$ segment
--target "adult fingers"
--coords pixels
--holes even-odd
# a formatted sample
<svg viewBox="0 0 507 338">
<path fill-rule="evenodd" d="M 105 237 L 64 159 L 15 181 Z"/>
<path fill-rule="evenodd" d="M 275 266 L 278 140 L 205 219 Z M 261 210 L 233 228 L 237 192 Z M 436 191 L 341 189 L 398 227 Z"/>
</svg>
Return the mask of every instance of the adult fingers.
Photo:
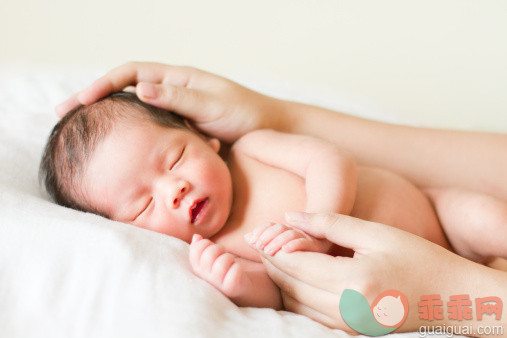
<svg viewBox="0 0 507 338">
<path fill-rule="evenodd" d="M 273 256 L 266 255 L 262 251 L 258 251 L 269 275 L 280 288 L 289 292 L 294 292 L 301 295 L 310 294 L 310 292 L 302 292 L 309 288 L 318 289 L 329 295 L 341 292 L 342 285 L 351 275 L 353 260 L 347 257 L 334 257 L 324 254 L 312 252 L 302 252 L 284 253 L 282 250 Z M 311 299 L 308 299 L 305 304 L 311 303 Z M 297 294 L 291 294 L 293 298 Z"/>
<path fill-rule="evenodd" d="M 326 326 L 334 329 L 339 328 L 336 321 L 327 315 L 304 304 L 293 298 L 286 293 L 282 291 L 281 293 L 284 306 L 285 309 L 291 312 L 303 315 Z M 338 305 L 335 306 L 338 308 Z"/>
<path fill-rule="evenodd" d="M 77 93 L 55 107 L 55 111 L 58 117 L 61 118 L 68 112 L 73 109 L 78 107 L 81 104 L 77 98 Z"/>
<path fill-rule="evenodd" d="M 81 92 L 78 96 L 79 101 L 85 104 L 90 104 L 111 93 L 120 91 L 124 88 L 130 85 L 135 85 L 140 82 L 160 83 L 164 82 L 173 85 L 186 87 L 190 81 L 191 76 L 195 73 L 195 69 L 189 67 L 173 66 L 156 63 L 143 63 L 131 62 L 115 68 L 102 77 L 97 80 L 90 86 Z"/>
<path fill-rule="evenodd" d="M 333 213 L 319 213 L 315 214 L 296 212 L 286 212 L 286 219 L 289 224 L 315 237 L 320 239 L 324 238 L 336 244 L 353 250 L 360 253 L 367 253 L 376 248 L 384 244 L 387 239 L 389 231 L 386 228 L 393 231 L 397 230 L 382 224 L 367 221 L 349 216 Z"/>
<path fill-rule="evenodd" d="M 264 263 L 270 276 L 276 284 L 280 287 L 282 294 L 284 294 L 292 300 L 304 305 L 303 311 L 311 313 L 319 313 L 339 317 L 339 305 L 341 290 L 331 291 L 305 283 L 305 282 L 296 279 L 278 269 L 267 260 L 263 260 Z M 292 311 L 291 305 L 296 304 L 293 302 L 288 304 L 284 301 L 285 307 Z M 338 287 L 341 283 L 335 280 L 334 287 Z"/>
<path fill-rule="evenodd" d="M 214 102 L 213 98 L 207 96 L 203 93 L 196 90 L 167 84 L 155 84 L 142 82 L 137 85 L 136 93 L 141 100 L 149 104 L 168 110 L 174 111 L 192 120 L 198 120 L 201 124 L 213 119 L 212 114 L 207 115 L 206 112 L 214 111 L 213 106 Z"/>
<path fill-rule="evenodd" d="M 74 95 L 56 107 L 55 109 L 58 115 L 62 116 L 70 110 L 76 107 L 80 104 L 89 104 L 95 102 L 99 99 L 112 93 L 120 91 L 130 85 L 135 85 L 140 82 L 163 83 L 171 84 L 176 86 L 189 87 L 191 83 L 194 83 L 193 78 L 206 73 L 190 67 L 178 66 L 173 66 L 156 63 L 148 63 L 130 62 L 113 69 L 97 80 L 91 85 L 79 93 Z"/>
</svg>

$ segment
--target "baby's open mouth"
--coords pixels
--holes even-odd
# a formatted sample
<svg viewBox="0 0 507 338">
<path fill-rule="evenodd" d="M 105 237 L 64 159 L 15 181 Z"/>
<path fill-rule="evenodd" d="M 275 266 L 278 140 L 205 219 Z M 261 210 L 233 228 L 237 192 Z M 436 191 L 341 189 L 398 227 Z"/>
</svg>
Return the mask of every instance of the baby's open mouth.
<svg viewBox="0 0 507 338">
<path fill-rule="evenodd" d="M 205 198 L 195 201 L 190 210 L 190 215 L 191 223 L 195 224 L 197 222 L 202 218 L 204 209 L 208 204 L 209 199 L 208 198 Z"/>
</svg>

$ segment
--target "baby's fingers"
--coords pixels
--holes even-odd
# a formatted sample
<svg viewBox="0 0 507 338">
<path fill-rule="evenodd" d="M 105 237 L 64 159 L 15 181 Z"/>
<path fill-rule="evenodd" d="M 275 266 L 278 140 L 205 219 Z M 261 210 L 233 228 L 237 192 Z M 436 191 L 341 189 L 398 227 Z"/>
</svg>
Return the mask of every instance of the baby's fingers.
<svg viewBox="0 0 507 338">
<path fill-rule="evenodd" d="M 235 258 L 232 254 L 226 253 L 218 257 L 215 261 L 212 267 L 213 282 L 212 284 L 216 287 L 220 289 L 222 285 L 228 272 L 235 263 Z"/>
<path fill-rule="evenodd" d="M 258 240 L 265 230 L 273 226 L 275 224 L 271 222 L 267 222 L 255 228 L 252 232 L 248 233 L 245 235 L 245 239 L 249 244 L 254 245 Z"/>
<path fill-rule="evenodd" d="M 272 240 L 264 248 L 264 252 L 269 255 L 274 255 L 280 250 L 287 244 L 295 240 L 304 240 L 308 241 L 308 239 L 301 233 L 295 230 L 291 229 L 283 232 Z"/>
<path fill-rule="evenodd" d="M 287 243 L 282 246 L 282 251 L 289 253 L 299 251 L 318 251 L 318 249 L 315 244 L 311 239 L 305 238 L 298 238 Z"/>
<path fill-rule="evenodd" d="M 245 276 L 244 272 L 239 263 L 234 263 L 226 273 L 222 283 L 222 291 L 230 297 L 234 297 L 237 296 L 243 292 L 246 287 Z"/>
<path fill-rule="evenodd" d="M 263 232 L 259 237 L 257 241 L 256 247 L 261 250 L 263 250 L 266 246 L 279 237 L 284 235 L 287 232 L 293 231 L 291 229 L 286 226 L 282 224 L 275 224 L 265 229 Z"/>
<path fill-rule="evenodd" d="M 212 268 L 214 265 L 216 260 L 227 252 L 225 250 L 221 245 L 214 244 L 213 245 L 207 246 L 204 250 L 201 255 L 199 264 L 202 270 L 207 272 L 212 270 Z"/>
<path fill-rule="evenodd" d="M 200 266 L 201 257 L 205 249 L 209 247 L 210 246 L 214 245 L 214 243 L 207 239 L 203 239 L 200 235 L 194 235 L 194 236 L 190 245 L 189 255 L 189 259 L 191 264 L 193 268 L 196 268 Z"/>
</svg>

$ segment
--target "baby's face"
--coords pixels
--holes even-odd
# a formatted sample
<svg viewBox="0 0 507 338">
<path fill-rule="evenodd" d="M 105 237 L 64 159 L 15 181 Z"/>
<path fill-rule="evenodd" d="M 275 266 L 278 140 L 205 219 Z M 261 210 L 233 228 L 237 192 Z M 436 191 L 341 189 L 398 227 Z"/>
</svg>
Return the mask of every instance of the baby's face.
<svg viewBox="0 0 507 338">
<path fill-rule="evenodd" d="M 230 173 L 225 163 L 218 155 L 219 143 L 216 139 L 208 141 L 187 130 L 165 128 L 150 122 L 135 122 L 118 122 L 106 138 L 98 144 L 86 167 L 83 182 L 83 193 L 87 203 L 112 219 L 176 237 L 189 242 L 194 234 L 199 234 L 206 238 L 211 237 L 221 229 L 229 216 L 232 200 L 232 186 Z"/>
</svg>

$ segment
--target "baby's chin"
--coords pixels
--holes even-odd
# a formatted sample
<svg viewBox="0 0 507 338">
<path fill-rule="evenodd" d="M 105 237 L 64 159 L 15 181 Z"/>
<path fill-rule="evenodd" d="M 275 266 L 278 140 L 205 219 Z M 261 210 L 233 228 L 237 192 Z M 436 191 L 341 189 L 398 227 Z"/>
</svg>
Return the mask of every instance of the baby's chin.
<svg viewBox="0 0 507 338">
<path fill-rule="evenodd" d="M 227 207 L 221 210 L 222 212 L 218 214 L 213 215 L 212 219 L 209 220 L 209 224 L 206 228 L 206 233 L 201 235 L 205 238 L 210 238 L 216 235 L 223 230 L 231 214 L 232 198 L 230 203 L 227 203 Z"/>
</svg>

